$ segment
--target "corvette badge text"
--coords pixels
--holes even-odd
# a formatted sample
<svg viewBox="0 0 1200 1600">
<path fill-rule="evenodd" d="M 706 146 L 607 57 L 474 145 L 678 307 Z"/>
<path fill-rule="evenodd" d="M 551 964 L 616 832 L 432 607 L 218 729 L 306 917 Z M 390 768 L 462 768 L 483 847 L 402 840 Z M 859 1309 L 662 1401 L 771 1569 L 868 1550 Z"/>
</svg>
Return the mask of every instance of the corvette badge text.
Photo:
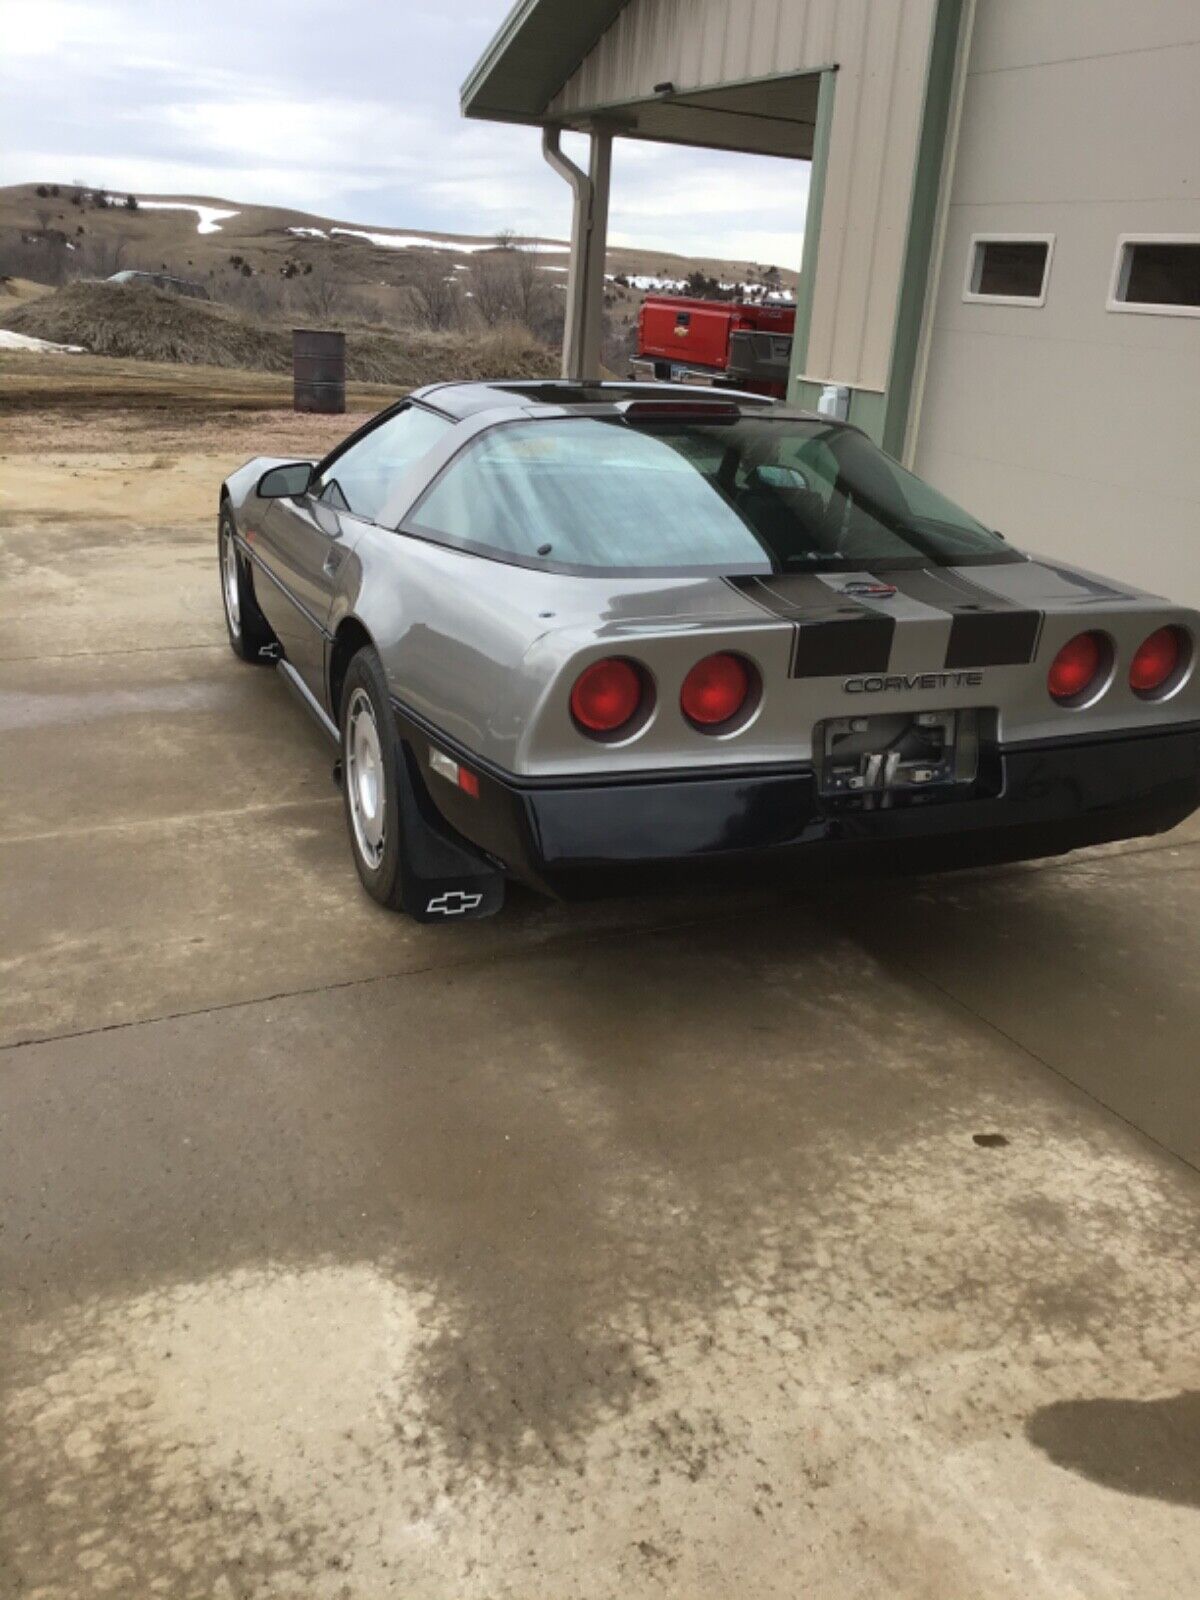
<svg viewBox="0 0 1200 1600">
<path fill-rule="evenodd" d="M 983 684 L 983 673 L 979 671 L 962 671 L 958 672 L 935 672 L 901 675 L 886 675 L 856 676 L 844 680 L 843 691 L 849 693 L 878 693 L 896 691 L 978 687 Z"/>
</svg>

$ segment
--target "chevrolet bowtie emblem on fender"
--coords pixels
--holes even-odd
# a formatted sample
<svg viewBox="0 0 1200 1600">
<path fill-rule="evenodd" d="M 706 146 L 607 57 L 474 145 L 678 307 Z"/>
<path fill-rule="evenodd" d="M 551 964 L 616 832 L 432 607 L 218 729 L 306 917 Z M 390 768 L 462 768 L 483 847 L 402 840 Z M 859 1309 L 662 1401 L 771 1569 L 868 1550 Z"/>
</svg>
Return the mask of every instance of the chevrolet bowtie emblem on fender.
<svg viewBox="0 0 1200 1600">
<path fill-rule="evenodd" d="M 840 592 L 848 596 L 880 599 L 893 597 L 897 592 L 895 586 L 881 582 L 861 580 L 856 580 L 840 585 Z"/>
<path fill-rule="evenodd" d="M 447 891 L 427 902 L 426 914 L 440 914 L 446 916 L 457 916 L 476 909 L 481 904 L 483 897 L 481 893 L 470 894 L 459 891 Z"/>
</svg>

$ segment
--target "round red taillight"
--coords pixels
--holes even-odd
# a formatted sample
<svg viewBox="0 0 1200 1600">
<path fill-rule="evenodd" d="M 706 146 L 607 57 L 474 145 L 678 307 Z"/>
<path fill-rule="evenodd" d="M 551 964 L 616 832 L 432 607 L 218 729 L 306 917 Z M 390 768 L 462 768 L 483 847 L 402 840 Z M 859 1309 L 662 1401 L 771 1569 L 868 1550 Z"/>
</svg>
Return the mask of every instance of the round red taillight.
<svg viewBox="0 0 1200 1600">
<path fill-rule="evenodd" d="M 1137 694 L 1152 694 L 1163 687 L 1176 673 L 1184 657 L 1185 641 L 1180 629 L 1168 626 L 1157 630 L 1145 639 L 1133 657 L 1129 672 L 1129 683 Z"/>
<path fill-rule="evenodd" d="M 1075 636 L 1059 650 L 1050 667 L 1048 675 L 1048 688 L 1052 697 L 1060 701 L 1067 702 L 1077 699 L 1091 687 L 1102 670 L 1107 654 L 1107 644 L 1102 635 L 1090 632 Z"/>
<path fill-rule="evenodd" d="M 739 712 L 745 703 L 751 687 L 751 674 L 748 665 L 740 657 L 727 653 L 717 653 L 704 658 L 690 670 L 682 685 L 680 703 L 685 716 L 694 724 L 702 728 L 710 728 L 727 722 Z"/>
<path fill-rule="evenodd" d="M 634 665 L 623 658 L 613 657 L 597 661 L 584 670 L 574 684 L 570 699 L 571 711 L 577 723 L 590 733 L 611 733 L 620 729 L 632 719 L 641 704 L 643 693 L 642 678 Z"/>
</svg>

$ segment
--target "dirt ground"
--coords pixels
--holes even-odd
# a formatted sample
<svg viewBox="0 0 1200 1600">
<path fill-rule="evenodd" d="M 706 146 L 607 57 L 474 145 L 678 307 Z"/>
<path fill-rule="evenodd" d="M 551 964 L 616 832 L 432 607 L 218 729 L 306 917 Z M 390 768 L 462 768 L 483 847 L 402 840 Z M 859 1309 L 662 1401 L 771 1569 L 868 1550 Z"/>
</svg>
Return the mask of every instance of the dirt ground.
<svg viewBox="0 0 1200 1600">
<path fill-rule="evenodd" d="M 456 928 L 421 927 L 376 908 L 354 877 L 328 753 L 271 670 L 238 663 L 225 642 L 215 567 L 214 504 L 220 473 L 253 452 L 312 453 L 355 419 L 292 418 L 277 390 L 204 393 L 191 372 L 165 397 L 147 374 L 56 372 L 0 369 L 0 1342 L 0 1595 L 5 1600 L 384 1600 L 608 1600 L 608 1596 L 855 1600 L 1156 1600 L 1200 1594 L 1200 1104 L 1200 820 L 1165 836 L 1031 866 L 934 878 L 557 905 L 514 891 L 501 918 Z"/>
<path fill-rule="evenodd" d="M 188 522 L 211 516 L 221 478 L 252 454 L 319 456 L 401 393 L 380 385 L 349 385 L 344 416 L 299 415 L 292 410 L 290 380 L 266 374 L 75 356 L 0 355 L 0 431 L 3 441 L 0 510 L 47 518 L 127 515 L 134 521 Z"/>
</svg>

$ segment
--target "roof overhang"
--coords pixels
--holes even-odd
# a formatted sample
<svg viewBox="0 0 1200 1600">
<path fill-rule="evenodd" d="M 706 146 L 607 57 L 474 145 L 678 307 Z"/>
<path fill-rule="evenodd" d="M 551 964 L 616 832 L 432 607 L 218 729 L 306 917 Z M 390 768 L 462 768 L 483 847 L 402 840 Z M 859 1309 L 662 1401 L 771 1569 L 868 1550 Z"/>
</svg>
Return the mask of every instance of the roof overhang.
<svg viewBox="0 0 1200 1600">
<path fill-rule="evenodd" d="M 460 91 L 462 111 L 468 117 L 571 128 L 601 127 L 625 137 L 803 159 L 812 158 L 819 73 L 792 73 L 729 84 L 675 88 L 627 102 L 550 111 L 552 101 L 623 9 L 624 0 L 519 0 Z"/>
<path fill-rule="evenodd" d="M 523 0 L 517 2 L 460 90 L 462 114 L 469 117 L 537 124 L 543 122 L 547 105 L 620 12 L 626 0 Z"/>
</svg>

